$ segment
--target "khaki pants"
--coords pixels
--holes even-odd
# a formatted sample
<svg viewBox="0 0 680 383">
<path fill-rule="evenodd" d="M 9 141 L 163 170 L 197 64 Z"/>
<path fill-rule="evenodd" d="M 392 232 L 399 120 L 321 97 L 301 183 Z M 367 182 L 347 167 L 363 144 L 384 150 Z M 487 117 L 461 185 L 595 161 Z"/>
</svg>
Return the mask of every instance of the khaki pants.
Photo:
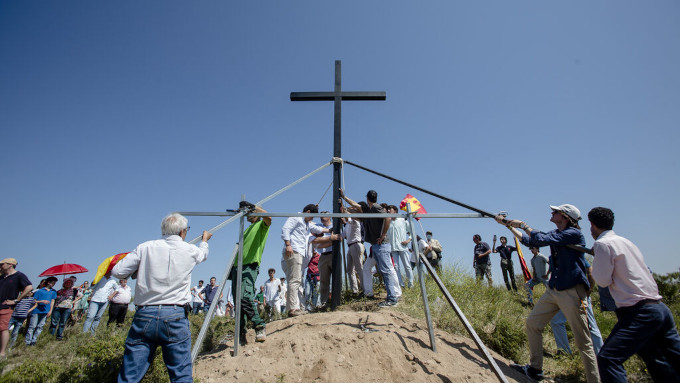
<svg viewBox="0 0 680 383">
<path fill-rule="evenodd" d="M 346 263 L 346 271 L 349 277 L 350 288 L 354 294 L 358 294 L 362 289 L 361 282 L 361 278 L 363 271 L 362 256 L 364 252 L 364 244 L 357 242 L 349 246 Z"/>
<path fill-rule="evenodd" d="M 330 286 L 332 271 L 332 254 L 326 254 L 320 256 L 318 264 L 319 274 L 320 277 L 319 286 L 320 303 L 322 306 L 327 303 L 330 291 Z"/>
<path fill-rule="evenodd" d="M 585 369 L 587 381 L 591 383 L 599 382 L 598 368 L 588 325 L 586 307 L 587 307 L 585 287 L 580 284 L 572 288 L 560 291 L 548 288 L 538 301 L 526 321 L 526 328 L 530 352 L 530 365 L 534 368 L 542 370 L 543 358 L 543 350 L 542 333 L 544 328 L 556 313 L 561 310 L 569 323 Z"/>
<path fill-rule="evenodd" d="M 300 287 L 302 279 L 301 278 L 302 273 L 301 269 L 302 263 L 302 255 L 295 252 L 289 257 L 287 257 L 284 250 L 283 255 L 284 259 L 283 263 L 285 276 L 288 282 L 288 287 L 286 293 L 286 309 L 288 312 L 299 309 L 298 291 Z"/>
</svg>

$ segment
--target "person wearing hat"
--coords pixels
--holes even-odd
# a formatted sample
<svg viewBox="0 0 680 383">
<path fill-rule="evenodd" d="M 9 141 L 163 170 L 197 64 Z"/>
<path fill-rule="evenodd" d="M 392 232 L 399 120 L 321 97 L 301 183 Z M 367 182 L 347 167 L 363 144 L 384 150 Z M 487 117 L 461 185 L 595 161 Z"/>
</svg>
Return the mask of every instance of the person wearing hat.
<svg viewBox="0 0 680 383">
<path fill-rule="evenodd" d="M 587 265 L 583 251 L 572 246 L 585 246 L 585 239 L 577 222 L 581 219 L 581 213 L 575 206 L 569 204 L 550 206 L 552 213 L 550 221 L 555 224 L 556 229 L 548 232 L 535 230 L 521 220 L 507 220 L 501 214 L 495 217 L 497 222 L 508 227 L 525 246 L 532 247 L 549 246 L 551 251 L 550 264 L 552 273 L 546 291 L 533 308 L 526 321 L 526 327 L 530 353 L 530 364 L 511 366 L 533 379 L 539 380 L 543 378 L 542 366 L 543 362 L 543 354 L 542 331 L 554 315 L 561 310 L 569 323 L 584 366 L 587 381 L 591 383 L 600 381 L 596 358 L 589 330 L 587 317 L 588 293 L 591 288 L 587 274 Z"/>
<path fill-rule="evenodd" d="M 33 287 L 26 275 L 16 270 L 17 260 L 13 258 L 5 258 L 0 263 L 0 358 L 5 358 L 7 346 L 10 340 L 9 325 L 10 318 L 17 303 L 32 292 Z"/>
</svg>

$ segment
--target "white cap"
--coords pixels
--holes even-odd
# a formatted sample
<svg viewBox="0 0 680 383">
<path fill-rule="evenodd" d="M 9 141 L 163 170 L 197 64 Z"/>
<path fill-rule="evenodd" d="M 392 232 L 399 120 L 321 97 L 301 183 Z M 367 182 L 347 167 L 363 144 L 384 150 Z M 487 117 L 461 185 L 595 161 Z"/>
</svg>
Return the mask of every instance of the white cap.
<svg viewBox="0 0 680 383">
<path fill-rule="evenodd" d="M 568 216 L 575 221 L 577 221 L 581 219 L 581 214 L 579 210 L 573 205 L 569 204 L 562 204 L 564 205 L 554 206 L 550 205 L 550 208 L 555 211 L 559 211 L 564 213 Z"/>
</svg>

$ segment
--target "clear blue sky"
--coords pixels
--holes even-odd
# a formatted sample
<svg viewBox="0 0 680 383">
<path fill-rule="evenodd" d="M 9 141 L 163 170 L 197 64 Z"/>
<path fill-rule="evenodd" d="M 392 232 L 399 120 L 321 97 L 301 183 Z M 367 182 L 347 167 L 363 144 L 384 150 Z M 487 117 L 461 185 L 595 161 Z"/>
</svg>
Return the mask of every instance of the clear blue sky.
<svg viewBox="0 0 680 383">
<path fill-rule="evenodd" d="M 284 1 L 208 1 L 197 3 L 181 1 L 110 2 L 73 1 L 1 1 L 0 6 L 0 148 L 2 257 L 16 257 L 22 270 L 37 284 L 39 272 L 63 261 L 81 264 L 93 271 L 104 258 L 134 248 L 138 243 L 159 237 L 161 217 L 172 211 L 219 211 L 236 207 L 242 193 L 255 202 L 332 159 L 333 105 L 329 102 L 290 102 L 290 91 L 331 91 L 335 59 L 343 60 L 343 90 L 385 90 L 386 102 L 343 102 L 343 157 L 493 213 L 503 210 L 539 229 L 551 230 L 549 204 L 573 203 L 585 214 L 594 206 L 608 206 L 616 212 L 616 231 L 634 241 L 642 250 L 650 267 L 659 274 L 678 270 L 680 259 L 675 243 L 680 161 L 680 4 L 676 1 L 528 2 Z M 492 235 L 509 235 L 507 230 L 489 219 L 422 220 L 443 244 L 446 264 L 459 263 L 471 271 L 473 233 L 490 242 Z M 350 167 L 345 175 L 348 196 L 361 200 L 369 188 L 379 191 L 379 200 L 397 204 L 408 192 L 416 196 L 431 213 L 467 212 L 458 207 Z M 329 168 L 264 206 L 269 211 L 292 212 L 320 199 L 333 177 Z M 195 269 L 194 280 L 221 276 L 238 233 L 237 223 L 214 234 L 209 260 Z M 261 268 L 280 267 L 282 219 L 274 220 Z M 222 221 L 217 218 L 190 218 L 191 238 Z M 495 281 L 501 281 L 497 256 L 493 258 Z M 331 210 L 330 196 L 325 197 L 320 208 Z"/>
</svg>

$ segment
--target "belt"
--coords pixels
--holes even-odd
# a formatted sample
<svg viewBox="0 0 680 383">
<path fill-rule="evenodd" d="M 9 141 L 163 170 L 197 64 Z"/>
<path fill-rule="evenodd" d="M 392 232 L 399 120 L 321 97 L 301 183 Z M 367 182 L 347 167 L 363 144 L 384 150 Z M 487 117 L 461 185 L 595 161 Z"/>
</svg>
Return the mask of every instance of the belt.
<svg viewBox="0 0 680 383">
<path fill-rule="evenodd" d="M 356 244 L 360 243 L 358 240 L 357 242 L 353 242 L 348 244 L 348 247 L 353 245 Z"/>
<path fill-rule="evenodd" d="M 320 254 L 322 255 L 332 254 L 332 251 L 327 251 L 329 252 L 324 252 Z"/>
<path fill-rule="evenodd" d="M 184 306 L 184 304 L 158 304 L 154 305 L 141 305 L 135 306 L 139 309 L 141 308 L 154 307 L 174 307 L 183 308 Z"/>
<path fill-rule="evenodd" d="M 636 303 L 635 305 L 627 307 L 617 308 L 616 311 L 617 314 L 625 314 L 633 310 L 639 309 L 641 306 L 651 304 L 659 304 L 660 300 L 649 299 L 645 299 Z"/>
</svg>

